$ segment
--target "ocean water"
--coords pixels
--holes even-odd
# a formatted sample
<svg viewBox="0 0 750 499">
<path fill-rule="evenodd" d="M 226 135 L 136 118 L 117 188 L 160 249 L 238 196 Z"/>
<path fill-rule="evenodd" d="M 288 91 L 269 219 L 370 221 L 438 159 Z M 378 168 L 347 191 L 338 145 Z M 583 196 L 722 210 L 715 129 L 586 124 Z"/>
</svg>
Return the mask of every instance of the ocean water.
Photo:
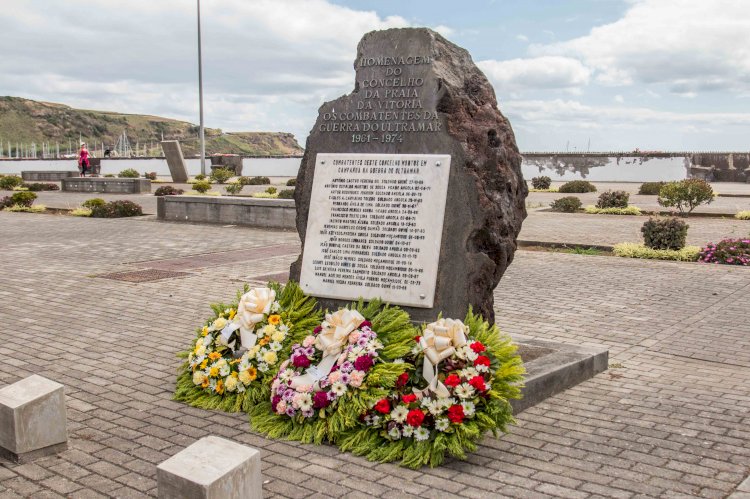
<svg viewBox="0 0 750 499">
<path fill-rule="evenodd" d="M 690 162 L 684 157 L 654 158 L 632 157 L 585 157 L 537 156 L 523 158 L 522 171 L 526 180 L 539 176 L 548 176 L 553 180 L 569 181 L 573 180 L 637 182 L 656 181 L 670 181 L 686 179 L 689 175 Z"/>
<path fill-rule="evenodd" d="M 244 158 L 243 163 L 243 176 L 267 176 L 296 177 L 302 158 Z M 14 173 L 19 175 L 21 171 L 54 171 L 77 170 L 77 160 L 73 159 L 63 160 L 26 160 L 16 161 L 0 160 L 0 174 Z M 165 176 L 169 175 L 169 169 L 165 159 L 137 159 L 102 159 L 101 174 L 116 174 L 127 168 L 132 168 L 140 172 L 155 172 L 159 175 Z M 200 173 L 200 159 L 187 159 L 186 162 L 189 175 L 195 175 Z M 210 174 L 210 160 L 206 160 L 206 169 Z"/>
</svg>

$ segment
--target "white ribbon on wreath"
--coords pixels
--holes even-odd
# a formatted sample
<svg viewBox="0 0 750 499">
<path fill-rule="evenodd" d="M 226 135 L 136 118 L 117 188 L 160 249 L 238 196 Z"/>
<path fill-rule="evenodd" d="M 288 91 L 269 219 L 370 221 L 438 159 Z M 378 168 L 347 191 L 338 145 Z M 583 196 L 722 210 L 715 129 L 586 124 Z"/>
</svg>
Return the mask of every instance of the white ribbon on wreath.
<svg viewBox="0 0 750 499">
<path fill-rule="evenodd" d="M 419 342 L 424 352 L 424 357 L 422 375 L 429 385 L 423 390 L 413 389 L 415 394 L 425 395 L 430 391 L 440 398 L 446 398 L 451 395 L 447 388 L 438 378 L 440 362 L 452 356 L 459 347 L 466 345 L 468 340 L 466 335 L 468 328 L 462 321 L 451 319 L 439 319 L 438 321 L 428 324 L 425 328 Z"/>
<path fill-rule="evenodd" d="M 252 348 L 257 343 L 257 335 L 254 331 L 256 325 L 263 321 L 264 317 L 269 314 L 276 298 L 276 294 L 274 290 L 266 287 L 254 288 L 242 296 L 239 302 L 236 314 L 232 322 L 222 329 L 220 337 L 221 342 L 234 349 L 234 343 L 227 343 L 233 332 L 239 329 L 241 346 L 246 349 Z"/>
<path fill-rule="evenodd" d="M 318 364 L 307 369 L 305 374 L 293 377 L 291 381 L 292 389 L 312 385 L 328 376 L 345 346 L 348 342 L 348 336 L 366 320 L 357 310 L 342 309 L 333 314 L 327 314 L 321 330 L 317 336 L 314 345 L 323 352 L 323 357 Z"/>
</svg>

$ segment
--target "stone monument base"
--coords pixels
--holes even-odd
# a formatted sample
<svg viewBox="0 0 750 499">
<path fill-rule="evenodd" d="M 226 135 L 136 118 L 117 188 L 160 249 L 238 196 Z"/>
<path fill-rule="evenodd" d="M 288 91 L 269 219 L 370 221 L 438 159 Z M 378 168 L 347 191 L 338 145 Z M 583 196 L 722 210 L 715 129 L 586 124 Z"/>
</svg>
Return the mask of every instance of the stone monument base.
<svg viewBox="0 0 750 499">
<path fill-rule="evenodd" d="M 521 335 L 512 335 L 513 340 L 519 347 L 518 351 L 522 358 L 527 372 L 522 391 L 523 398 L 518 400 L 512 400 L 511 404 L 516 414 L 593 377 L 595 375 L 608 369 L 608 349 L 603 346 L 594 347 L 568 344 L 533 338 Z"/>
<path fill-rule="evenodd" d="M 151 191 L 151 181 L 147 179 L 133 178 L 102 178 L 80 177 L 69 177 L 61 180 L 61 191 L 66 192 L 116 193 L 125 194 L 147 193 Z"/>
<path fill-rule="evenodd" d="M 255 227 L 283 229 L 295 229 L 295 209 L 293 200 L 279 199 L 262 199 L 243 197 L 181 196 L 161 196 L 157 201 L 157 216 L 159 220 L 230 225 L 243 225 Z"/>
<path fill-rule="evenodd" d="M 24 181 L 39 182 L 60 181 L 65 178 L 72 177 L 78 177 L 80 173 L 76 170 L 71 170 L 69 171 L 22 171 L 21 176 Z"/>
</svg>

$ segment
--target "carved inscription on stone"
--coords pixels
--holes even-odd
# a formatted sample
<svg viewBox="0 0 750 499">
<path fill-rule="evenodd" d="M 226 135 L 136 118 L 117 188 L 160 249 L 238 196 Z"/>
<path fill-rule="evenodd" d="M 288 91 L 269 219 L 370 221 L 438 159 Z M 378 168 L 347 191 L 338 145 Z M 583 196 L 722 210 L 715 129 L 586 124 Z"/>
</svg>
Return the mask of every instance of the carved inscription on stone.
<svg viewBox="0 0 750 499">
<path fill-rule="evenodd" d="M 434 81 L 426 78 L 433 60 L 430 56 L 412 54 L 401 56 L 362 57 L 356 62 L 358 91 L 352 95 L 353 100 L 347 108 L 324 111 L 317 132 L 339 134 L 353 145 L 362 144 L 376 145 L 403 144 L 407 134 L 412 134 L 412 140 L 422 134 L 439 132 L 443 129 L 434 104 Z"/>
<path fill-rule="evenodd" d="M 433 306 L 450 165 L 450 156 L 413 154 L 328 154 L 317 154 L 300 280 L 304 291 L 315 296 L 340 299 L 379 298 L 394 304 L 429 308 Z"/>
</svg>

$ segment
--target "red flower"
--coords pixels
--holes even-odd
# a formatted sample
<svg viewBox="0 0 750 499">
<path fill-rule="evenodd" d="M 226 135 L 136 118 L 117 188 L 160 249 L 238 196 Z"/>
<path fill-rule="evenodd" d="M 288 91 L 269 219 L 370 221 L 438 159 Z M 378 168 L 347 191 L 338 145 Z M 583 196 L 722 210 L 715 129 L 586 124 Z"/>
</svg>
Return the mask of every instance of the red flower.
<svg viewBox="0 0 750 499">
<path fill-rule="evenodd" d="M 474 376 L 469 382 L 469 384 L 477 390 L 477 391 L 482 392 L 486 390 L 485 379 L 481 376 Z"/>
<path fill-rule="evenodd" d="M 478 354 L 486 350 L 486 347 L 480 342 L 475 342 L 470 345 L 470 347 L 474 352 Z"/>
<path fill-rule="evenodd" d="M 409 404 L 415 402 L 417 398 L 415 394 L 406 394 L 408 395 L 403 395 L 401 398 L 403 403 L 408 405 Z"/>
<path fill-rule="evenodd" d="M 414 339 L 415 342 L 419 343 L 421 339 L 421 336 L 415 336 Z"/>
<path fill-rule="evenodd" d="M 408 381 L 409 377 L 408 373 L 404 372 L 398 378 L 396 384 L 396 388 L 400 388 L 406 385 Z"/>
<path fill-rule="evenodd" d="M 463 406 L 459 405 L 454 405 L 449 407 L 447 411 L 447 417 L 452 423 L 459 424 L 463 422 L 465 416 Z"/>
<path fill-rule="evenodd" d="M 481 365 L 489 367 L 490 365 L 490 360 L 488 357 L 480 355 L 477 358 L 474 362 L 474 366 L 478 366 Z"/>
<path fill-rule="evenodd" d="M 451 374 L 445 378 L 444 384 L 449 387 L 454 387 L 458 386 L 461 382 L 459 376 L 458 376 L 454 374 Z"/>
<path fill-rule="evenodd" d="M 389 413 L 391 409 L 389 401 L 386 399 L 381 399 L 375 404 L 374 409 L 379 412 L 383 414 L 385 414 Z"/>
<path fill-rule="evenodd" d="M 421 426 L 421 425 L 424 420 L 425 416 L 423 412 L 419 409 L 413 409 L 408 412 L 406 420 L 408 424 L 412 426 L 417 427 Z"/>
<path fill-rule="evenodd" d="M 314 329 L 313 334 L 315 335 L 319 334 L 322 330 L 322 326 L 319 325 Z"/>
<path fill-rule="evenodd" d="M 365 321 L 362 322 L 359 327 L 361 328 L 366 327 L 372 327 L 372 325 L 370 321 L 365 320 Z"/>
</svg>

